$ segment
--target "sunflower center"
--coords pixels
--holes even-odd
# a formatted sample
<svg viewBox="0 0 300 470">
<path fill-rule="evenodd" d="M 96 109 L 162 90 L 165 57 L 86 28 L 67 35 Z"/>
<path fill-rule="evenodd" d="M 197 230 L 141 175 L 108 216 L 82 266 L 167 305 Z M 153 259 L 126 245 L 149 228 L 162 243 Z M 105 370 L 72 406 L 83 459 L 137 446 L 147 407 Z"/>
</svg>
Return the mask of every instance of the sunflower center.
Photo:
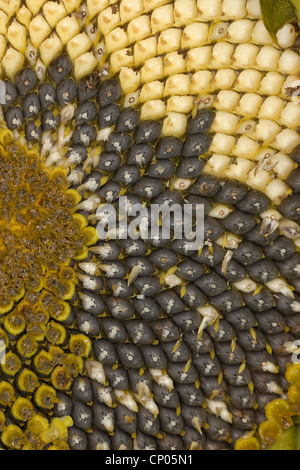
<svg viewBox="0 0 300 470">
<path fill-rule="evenodd" d="M 80 226 L 74 217 L 76 203 L 72 194 L 68 189 L 67 182 L 63 170 L 44 168 L 34 151 L 28 151 L 12 143 L 0 152 L 0 313 L 5 313 L 11 310 L 16 302 L 23 298 L 27 292 L 39 292 L 46 286 L 49 273 L 52 272 L 52 279 L 48 281 L 51 290 L 57 290 L 58 297 L 64 298 L 63 288 L 52 280 L 56 277 L 55 272 L 61 271 L 62 267 L 68 265 L 70 260 L 80 252 L 84 245 L 84 238 L 80 232 Z"/>
</svg>

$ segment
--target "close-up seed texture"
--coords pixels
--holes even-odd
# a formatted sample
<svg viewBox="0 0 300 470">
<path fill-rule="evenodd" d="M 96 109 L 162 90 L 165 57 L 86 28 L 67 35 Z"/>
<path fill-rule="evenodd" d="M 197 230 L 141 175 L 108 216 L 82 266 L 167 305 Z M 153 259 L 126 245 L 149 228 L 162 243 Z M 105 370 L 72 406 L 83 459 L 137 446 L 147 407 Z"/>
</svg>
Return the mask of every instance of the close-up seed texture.
<svg viewBox="0 0 300 470">
<path fill-rule="evenodd" d="M 235 450 L 294 449 L 300 410 L 300 256 L 300 104 L 300 28 L 295 17 L 287 18 L 274 33 L 264 15 L 264 0 L 0 0 L 0 441 L 1 450 Z M 196 245 L 186 232 L 176 237 L 181 226 L 176 217 L 169 217 L 169 231 L 166 236 L 164 219 L 151 216 L 153 206 L 176 207 L 182 215 L 188 203 L 192 208 L 192 231 L 200 217 L 204 228 L 204 240 Z M 115 209 L 115 222 L 102 238 L 99 228 L 108 221 L 107 208 Z M 137 225 L 136 205 L 144 210 Z M 126 217 L 119 207 L 126 196 Z"/>
</svg>

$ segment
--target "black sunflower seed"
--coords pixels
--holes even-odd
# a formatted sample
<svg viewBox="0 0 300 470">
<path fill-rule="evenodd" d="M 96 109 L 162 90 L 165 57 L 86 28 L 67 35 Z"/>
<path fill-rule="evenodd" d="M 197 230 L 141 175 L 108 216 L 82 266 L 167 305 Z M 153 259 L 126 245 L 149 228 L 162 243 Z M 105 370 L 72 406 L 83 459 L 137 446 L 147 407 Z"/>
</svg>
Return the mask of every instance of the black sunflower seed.
<svg viewBox="0 0 300 470">
<path fill-rule="evenodd" d="M 104 172 L 113 173 L 117 171 L 120 168 L 122 160 L 120 156 L 116 153 L 113 152 L 109 153 L 105 152 L 100 155 L 99 162 L 96 168 Z"/>
<path fill-rule="evenodd" d="M 211 142 L 211 137 L 205 134 L 196 134 L 194 135 L 189 135 L 185 141 L 184 146 L 183 144 L 182 155 L 184 157 L 196 157 L 202 155 L 203 155 L 209 151 L 209 149 Z"/>
<path fill-rule="evenodd" d="M 76 124 L 80 126 L 84 124 L 94 120 L 96 118 L 97 114 L 97 108 L 94 102 L 90 101 L 86 101 L 77 106 L 77 107 L 74 114 L 74 119 L 75 117 Z"/>
<path fill-rule="evenodd" d="M 227 288 L 227 282 L 220 276 L 216 273 L 215 272 L 212 272 L 205 274 L 195 281 L 196 286 L 200 288 L 207 296 L 212 297 L 213 296 L 222 294 Z"/>
<path fill-rule="evenodd" d="M 195 179 L 196 178 L 200 175 L 202 171 L 205 166 L 206 162 L 204 159 L 200 159 L 197 157 L 189 157 L 187 158 L 183 158 L 180 162 L 176 170 L 176 176 L 179 178 Z"/>
<path fill-rule="evenodd" d="M 98 101 L 101 107 L 103 107 L 118 101 L 120 97 L 122 92 L 121 87 L 118 81 L 113 79 L 109 80 L 106 80 L 102 82 L 99 88 L 98 95 Z"/>
<path fill-rule="evenodd" d="M 154 337 L 152 330 L 146 322 L 138 320 L 139 319 L 135 319 L 126 322 L 126 328 L 129 335 L 131 339 L 134 344 L 143 345 L 152 344 L 155 338 Z"/>
<path fill-rule="evenodd" d="M 237 205 L 238 210 L 242 212 L 246 212 L 254 215 L 258 215 L 266 211 L 269 207 L 271 203 L 270 199 L 262 192 L 257 190 L 251 189 L 247 193 L 241 201 Z"/>
<path fill-rule="evenodd" d="M 15 77 L 15 83 L 19 93 L 23 99 L 36 85 L 37 83 L 37 76 L 35 72 L 31 67 L 28 67 L 24 69 L 19 71 L 18 71 Z"/>
<path fill-rule="evenodd" d="M 78 98 L 79 102 L 82 102 L 88 100 L 92 98 L 97 94 L 99 86 L 99 77 L 97 73 L 97 72 L 86 76 L 80 79 L 78 83 Z"/>
<path fill-rule="evenodd" d="M 201 175 L 197 180 L 190 188 L 190 194 L 200 196 L 211 198 L 215 196 L 221 188 L 221 184 L 220 179 L 216 177 L 211 175 Z"/>
<path fill-rule="evenodd" d="M 233 250 L 233 258 L 237 261 L 244 266 L 248 266 L 263 258 L 263 253 L 260 247 L 249 241 L 243 240 L 239 245 L 237 249 Z"/>
<path fill-rule="evenodd" d="M 91 432 L 87 434 L 88 440 L 88 449 L 92 451 L 95 451 L 101 449 L 109 450 L 111 449 L 111 445 L 110 438 L 107 434 L 95 428 L 93 428 Z"/>
<path fill-rule="evenodd" d="M 244 301 L 249 308 L 254 312 L 261 312 L 272 309 L 274 305 L 274 300 L 272 295 L 268 289 L 264 288 L 260 291 L 260 292 L 255 295 L 254 296 L 252 291 L 252 293 L 243 294 L 243 297 Z"/>
<path fill-rule="evenodd" d="M 208 377 L 212 377 L 219 376 L 219 375 L 222 371 L 222 366 L 217 356 L 216 355 L 213 359 L 210 354 L 206 353 L 204 354 L 199 354 L 199 356 L 195 358 L 194 359 L 194 363 L 200 375 L 201 376 Z"/>
<path fill-rule="evenodd" d="M 22 110 L 19 106 L 15 106 L 17 107 L 10 107 L 5 111 L 4 115 L 7 127 L 11 130 L 17 129 L 21 127 L 24 122 L 24 114 Z"/>
<path fill-rule="evenodd" d="M 298 194 L 293 194 L 284 199 L 284 200 L 278 207 L 278 209 L 282 214 L 285 218 L 290 219 L 294 221 L 299 223 L 300 221 L 300 195 Z"/>
<path fill-rule="evenodd" d="M 33 120 L 29 120 L 31 121 L 27 121 L 25 125 L 25 133 L 26 139 L 28 142 L 32 141 L 36 141 L 40 139 L 42 135 L 42 127 L 37 125 Z"/>
<path fill-rule="evenodd" d="M 94 341 L 93 346 L 95 353 L 96 356 L 99 362 L 100 362 L 104 365 L 112 365 L 116 363 L 117 361 L 117 355 L 115 347 L 111 342 L 105 339 L 101 338 Z"/>
<path fill-rule="evenodd" d="M 174 389 L 170 391 L 165 387 L 154 382 L 153 385 L 153 390 L 152 388 L 154 398 L 157 405 L 162 406 L 168 408 L 172 408 L 177 409 L 180 403 L 179 397 L 177 391 Z"/>
<path fill-rule="evenodd" d="M 292 240 L 290 240 L 286 237 L 280 234 L 273 243 L 263 248 L 265 255 L 275 261 L 283 261 L 292 256 L 295 252 L 295 245 Z"/>
<path fill-rule="evenodd" d="M 256 224 L 256 220 L 252 215 L 244 213 L 240 211 L 233 211 L 226 217 L 222 220 L 222 224 L 225 228 L 227 230 L 235 234 L 239 235 L 243 235 L 251 230 Z"/>
<path fill-rule="evenodd" d="M 117 121 L 117 123 L 116 128 L 117 132 L 130 132 L 136 129 L 138 126 L 140 122 L 140 116 L 138 112 L 133 108 L 127 107 L 122 110 Z"/>
<path fill-rule="evenodd" d="M 80 401 L 74 400 L 74 403 L 72 413 L 72 417 L 74 425 L 79 429 L 86 431 L 90 429 L 92 425 L 92 411 L 91 407 Z"/>
<path fill-rule="evenodd" d="M 50 64 L 48 68 L 48 71 L 50 76 L 55 83 L 60 83 L 65 77 L 71 73 L 72 69 L 72 63 L 70 59 L 66 53 L 55 58 Z"/>
<path fill-rule="evenodd" d="M 160 407 L 159 412 L 159 418 L 161 429 L 164 433 L 165 432 L 176 435 L 181 435 L 181 434 L 184 429 L 184 422 L 182 416 L 177 414 L 176 410 L 175 410 L 171 408 Z"/>
<path fill-rule="evenodd" d="M 125 432 L 120 429 L 116 428 L 116 429 L 111 439 L 113 449 L 120 449 L 120 448 L 124 450 L 133 450 L 133 442 L 131 436 Z"/>
<path fill-rule="evenodd" d="M 197 111 L 197 113 L 195 117 L 190 117 L 188 121 L 187 128 L 187 134 L 192 134 L 205 133 L 209 131 L 213 123 L 215 116 L 215 114 L 211 111 L 206 109 L 202 109 Z"/>
<path fill-rule="evenodd" d="M 183 142 L 179 139 L 175 137 L 165 137 L 161 139 L 160 139 L 156 147 L 155 154 L 156 158 L 160 160 L 163 159 L 171 159 L 180 157 L 182 152 Z"/>
<path fill-rule="evenodd" d="M 37 93 L 30 93 L 24 97 L 22 101 L 24 116 L 26 119 L 32 117 L 37 116 L 39 113 L 41 109 L 41 105 Z"/>
<path fill-rule="evenodd" d="M 287 184 L 291 187 L 296 194 L 299 194 L 300 192 L 300 169 L 298 168 L 297 168 L 291 172 L 287 180 Z"/>
<path fill-rule="evenodd" d="M 160 135 L 162 127 L 162 123 L 152 120 L 147 120 L 140 123 L 136 130 L 135 137 L 135 142 L 139 144 L 140 143 L 149 143 L 157 141 Z"/>
<path fill-rule="evenodd" d="M 117 346 L 117 350 L 120 362 L 124 367 L 129 368 L 139 369 L 142 367 L 143 363 L 143 358 L 140 350 L 138 346 L 132 344 L 126 343 L 128 344 L 118 344 Z"/>
<path fill-rule="evenodd" d="M 144 361 L 146 365 L 149 369 L 157 369 L 162 370 L 166 369 L 167 365 L 167 359 L 165 354 L 161 346 L 157 345 L 144 345 L 140 347 L 142 348 L 141 349 Z"/>
<path fill-rule="evenodd" d="M 4 109 L 5 109 L 15 103 L 18 97 L 18 91 L 16 87 L 13 83 L 6 80 L 4 83 L 5 83 L 5 104 L 3 105 Z"/>
<path fill-rule="evenodd" d="M 113 126 L 118 120 L 120 114 L 120 110 L 118 105 L 117 105 L 113 103 L 101 108 L 100 109 L 98 115 L 98 122 L 100 129 L 102 129 Z"/>
<path fill-rule="evenodd" d="M 110 385 L 113 389 L 120 390 L 127 390 L 129 387 L 129 383 L 127 371 L 122 367 L 120 367 L 116 368 L 108 365 L 104 367 L 105 371 L 105 374 L 108 380 Z"/>
<path fill-rule="evenodd" d="M 260 260 L 253 264 L 247 267 L 247 271 L 248 271 L 250 277 L 256 282 L 265 283 L 270 281 L 278 277 L 279 273 L 277 268 L 275 264 L 271 261 L 265 258 L 261 260 Z"/>
<path fill-rule="evenodd" d="M 101 319 L 101 326 L 106 339 L 110 341 L 115 344 L 123 343 L 126 341 L 127 337 L 127 333 L 124 325 L 118 320 L 114 318 L 107 317 Z"/>
<path fill-rule="evenodd" d="M 77 376 L 74 380 L 72 384 L 72 393 L 74 398 L 84 403 L 88 403 L 93 401 L 93 393 L 91 385 L 91 383 L 88 377 L 84 377 Z"/>
<path fill-rule="evenodd" d="M 220 203 L 226 204 L 235 205 L 242 200 L 247 193 L 247 186 L 240 182 L 232 180 L 229 180 L 222 183 L 221 188 L 215 196 L 216 201 Z"/>
<path fill-rule="evenodd" d="M 144 320 L 153 321 L 159 319 L 161 315 L 161 312 L 159 307 L 155 300 L 148 297 L 141 299 L 135 298 L 133 301 L 134 307 L 139 317 Z"/>
<path fill-rule="evenodd" d="M 69 445 L 71 450 L 75 450 L 80 451 L 87 450 L 88 446 L 88 442 L 87 435 L 83 430 L 78 428 L 75 426 L 71 426 L 68 430 L 68 443 Z"/>
</svg>

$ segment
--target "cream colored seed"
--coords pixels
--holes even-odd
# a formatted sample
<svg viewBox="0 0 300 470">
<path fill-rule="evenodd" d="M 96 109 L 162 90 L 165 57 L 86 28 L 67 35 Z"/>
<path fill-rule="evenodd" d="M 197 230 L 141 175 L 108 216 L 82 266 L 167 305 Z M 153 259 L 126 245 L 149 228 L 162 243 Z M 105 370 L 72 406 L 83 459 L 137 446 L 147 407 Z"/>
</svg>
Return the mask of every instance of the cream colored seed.
<svg viewBox="0 0 300 470">
<path fill-rule="evenodd" d="M 246 44 L 241 44 L 236 47 L 235 52 L 233 56 L 234 64 L 233 62 L 233 67 L 244 68 L 255 66 L 258 54 L 259 54 L 259 47 L 253 44 L 249 43 L 244 43 Z"/>
<path fill-rule="evenodd" d="M 230 157 L 223 155 L 218 154 L 214 154 L 208 161 L 206 165 L 203 170 L 203 174 L 207 174 L 219 176 L 221 177 L 225 173 L 226 169 L 230 166 L 231 161 Z"/>
<path fill-rule="evenodd" d="M 74 75 L 76 80 L 80 80 L 83 77 L 93 72 L 97 66 L 99 64 L 98 63 L 95 57 L 92 52 L 87 52 L 76 59 L 74 63 Z"/>
<path fill-rule="evenodd" d="M 257 57 L 257 67 L 261 70 L 270 71 L 277 70 L 278 66 L 278 62 L 280 58 L 281 54 L 281 52 L 276 48 L 272 46 L 266 46 L 262 47 Z"/>
<path fill-rule="evenodd" d="M 184 136 L 186 131 L 187 125 L 187 116 L 183 114 L 174 112 L 170 112 L 167 117 L 164 121 L 163 123 L 162 134 L 163 137 L 167 136 L 171 136 L 180 137 Z"/>
<path fill-rule="evenodd" d="M 196 0 L 175 0 L 174 3 L 174 14 L 175 24 L 178 26 L 184 26 L 190 23 L 196 18 L 198 13 Z"/>
<path fill-rule="evenodd" d="M 83 33 L 80 33 L 69 41 L 67 45 L 67 50 L 68 54 L 72 61 L 73 61 L 78 57 L 85 53 L 91 48 L 92 44 L 92 42 L 87 34 Z"/>
<path fill-rule="evenodd" d="M 273 40 L 271 36 L 265 26 L 263 21 L 261 20 L 257 22 L 256 23 L 252 32 L 251 41 L 256 44 L 265 45 L 270 45 L 274 44 Z"/>
<path fill-rule="evenodd" d="M 224 69 L 218 70 L 214 77 L 214 78 L 213 82 L 216 89 L 226 90 L 230 90 L 233 86 L 237 79 L 237 74 L 234 70 L 226 68 Z"/>
<path fill-rule="evenodd" d="M 42 15 L 38 15 L 33 18 L 33 19 L 30 24 L 28 29 L 29 29 L 30 40 L 34 47 L 38 49 L 39 47 L 46 38 L 51 32 L 51 28 Z"/>
<path fill-rule="evenodd" d="M 145 63 L 141 70 L 141 81 L 142 83 L 153 82 L 162 79 L 164 76 L 164 66 L 163 59 L 160 57 L 153 57 L 155 58 L 148 59 Z"/>
<path fill-rule="evenodd" d="M 261 18 L 261 10 L 259 0 L 247 0 L 246 7 L 248 15 L 248 17 L 256 19 L 259 18 Z"/>
<path fill-rule="evenodd" d="M 231 163 L 230 167 L 226 170 L 225 175 L 228 178 L 237 180 L 246 183 L 248 180 L 248 176 L 251 171 L 255 168 L 255 164 L 251 161 L 244 158 L 235 158 L 235 159 L 231 161 Z"/>
<path fill-rule="evenodd" d="M 233 43 L 243 43 L 248 42 L 251 38 L 251 36 L 255 23 L 248 19 L 241 19 L 236 21 L 232 22 L 228 28 L 227 35 L 227 40 Z"/>
<path fill-rule="evenodd" d="M 170 52 L 178 51 L 180 48 L 182 33 L 180 29 L 174 28 L 170 28 L 161 33 L 158 40 L 158 53 L 159 55 Z"/>
<path fill-rule="evenodd" d="M 274 180 L 268 184 L 265 190 L 266 195 L 272 200 L 275 205 L 279 205 L 285 198 L 288 194 L 290 190 L 289 186 L 286 183 L 279 179 L 275 180 Z"/>
<path fill-rule="evenodd" d="M 245 70 L 244 70 L 240 73 L 235 85 L 236 90 L 239 91 L 251 93 L 249 92 L 255 92 L 259 89 L 262 78 L 262 74 L 258 71 L 253 69 L 247 69 Z"/>
<path fill-rule="evenodd" d="M 243 18 L 245 17 L 247 13 L 246 8 L 246 0 L 223 0 L 222 5 L 222 12 L 223 16 L 226 20 L 227 19 L 237 18 L 235 19 Z"/>
<path fill-rule="evenodd" d="M 43 63 L 47 66 L 56 56 L 60 54 L 61 50 L 63 49 L 63 45 L 60 40 L 57 34 L 52 34 L 49 38 L 44 41 L 40 46 L 40 56 Z"/>
<path fill-rule="evenodd" d="M 183 73 L 187 70 L 187 61 L 184 55 L 185 54 L 180 54 L 177 52 L 172 52 L 170 53 L 165 55 L 163 62 L 164 66 L 164 76 L 171 76 L 176 74 Z"/>
<path fill-rule="evenodd" d="M 210 93 L 213 87 L 212 88 L 213 78 L 214 76 L 212 72 L 208 71 L 199 71 L 194 74 L 191 78 L 191 93 L 194 95 L 201 95 L 205 94 Z"/>
<path fill-rule="evenodd" d="M 216 114 L 211 130 L 213 132 L 218 132 L 230 135 L 234 135 L 238 125 L 239 119 L 240 118 L 236 115 L 231 113 L 229 113 L 222 111 L 218 111 Z"/>
<path fill-rule="evenodd" d="M 209 2 L 206 0 L 197 0 L 197 4 L 198 14 L 205 21 L 213 20 L 218 17 L 221 17 L 222 13 L 222 0 L 210 0 Z"/>
<path fill-rule="evenodd" d="M 119 72 L 123 67 L 127 67 L 132 68 L 134 65 L 134 59 L 133 55 L 132 50 L 131 48 L 126 48 L 121 50 L 113 52 L 110 57 L 111 72 L 115 73 Z"/>
<path fill-rule="evenodd" d="M 122 24 L 126 23 L 130 21 L 135 18 L 140 17 L 140 16 L 144 9 L 144 5 L 143 0 L 121 0 L 119 8 L 120 12 L 120 16 Z"/>
<path fill-rule="evenodd" d="M 214 103 L 215 108 L 219 110 L 229 112 L 234 111 L 240 99 L 240 95 L 236 92 L 232 90 L 221 90 L 218 94 Z"/>
<path fill-rule="evenodd" d="M 219 68 L 223 68 L 231 66 L 232 62 L 232 57 L 234 53 L 235 49 L 233 45 L 225 41 L 224 42 L 220 42 L 216 44 L 213 48 L 212 55 L 211 66 L 218 69 Z"/>
<path fill-rule="evenodd" d="M 236 139 L 234 136 L 220 133 L 216 133 L 213 138 L 210 148 L 210 151 L 215 153 L 227 155 L 230 155 L 235 147 Z"/>
<path fill-rule="evenodd" d="M 1 9 L 0 12 L 0 34 L 6 35 L 7 31 L 7 26 L 9 19 L 8 15 L 4 12 Z"/>
<path fill-rule="evenodd" d="M 183 74 L 177 74 L 167 79 L 165 86 L 164 96 L 175 95 L 186 95 L 190 94 L 191 90 L 190 76 Z"/>
<path fill-rule="evenodd" d="M 281 114 L 285 107 L 285 102 L 280 98 L 276 96 L 271 96 L 265 99 L 265 100 L 260 107 L 258 111 L 258 117 L 264 119 L 270 119 L 277 120 L 280 118 Z"/>
<path fill-rule="evenodd" d="M 182 34 L 182 38 L 181 47 L 182 49 L 189 48 L 194 48 L 202 46 L 207 42 L 209 27 L 206 23 L 196 22 L 198 23 L 193 23 L 185 27 Z"/>
<path fill-rule="evenodd" d="M 260 146 L 258 142 L 250 138 L 246 135 L 243 135 L 237 139 L 236 145 L 232 153 L 234 156 L 249 159 L 253 159 L 255 155 L 259 152 Z"/>
<path fill-rule="evenodd" d="M 14 20 L 10 25 L 8 28 L 7 33 L 7 39 L 16 50 L 23 54 L 25 53 L 27 42 L 27 32 L 25 27 L 18 22 L 19 21 Z"/>
<path fill-rule="evenodd" d="M 47 0 L 36 0 L 30 1 L 32 0 L 26 0 L 26 5 L 33 15 L 36 15 L 45 2 Z M 13 2 L 5 2 L 9 4 L 10 3 L 12 4 Z M 6 11 L 5 9 L 4 11 Z M 2 8 L 2 5 L 1 6 Z"/>
<path fill-rule="evenodd" d="M 153 81 L 155 82 L 146 83 L 142 88 L 140 95 L 140 102 L 145 102 L 149 100 L 161 99 L 163 96 L 164 89 L 164 85 L 162 82 L 158 81 Z"/>
<path fill-rule="evenodd" d="M 98 19 L 98 25 L 100 32 L 105 36 L 120 24 L 120 18 L 119 11 L 117 11 L 111 7 L 109 7 L 99 14 Z"/>
<path fill-rule="evenodd" d="M 291 129 L 284 129 L 283 131 L 278 134 L 272 146 L 273 147 L 279 150 L 284 153 L 288 154 L 292 152 L 296 146 L 300 143 L 300 138 L 299 134 L 295 131 Z"/>
<path fill-rule="evenodd" d="M 64 3 L 59 3 L 52 1 L 47 1 L 49 2 L 45 3 L 42 9 L 44 17 L 51 27 L 53 29 L 60 20 L 67 16 L 67 12 L 63 4 Z"/>
<path fill-rule="evenodd" d="M 127 30 L 128 42 L 129 44 L 133 44 L 142 40 L 146 38 L 151 35 L 152 31 L 151 30 L 151 25 L 149 17 L 146 15 L 144 15 L 139 17 L 132 20 L 128 25 Z"/>
<path fill-rule="evenodd" d="M 114 52 L 127 47 L 129 43 L 126 31 L 122 28 L 118 27 L 109 33 L 108 33 L 105 39 L 105 43 L 108 55 L 109 54 L 113 52 Z"/>
<path fill-rule="evenodd" d="M 162 119 L 165 116 L 166 112 L 166 104 L 161 100 L 150 100 L 143 104 L 143 105 L 141 109 L 141 120 L 152 120 L 150 119 L 158 120 Z"/>
<path fill-rule="evenodd" d="M 210 65 L 212 54 L 212 48 L 209 46 L 204 46 L 198 48 L 192 49 L 188 52 L 187 57 L 187 70 L 190 71 L 197 71 Z"/>
<path fill-rule="evenodd" d="M 194 100 L 192 96 L 172 96 L 167 102 L 167 112 L 177 112 L 185 114 L 192 112 L 194 105 Z"/>
<path fill-rule="evenodd" d="M 263 101 L 263 99 L 259 94 L 253 93 L 245 93 L 241 98 L 237 107 L 235 111 L 240 114 L 240 115 L 249 117 L 253 117 L 257 116 L 257 114 Z"/>
<path fill-rule="evenodd" d="M 4 57 L 2 55 L 5 50 L 6 46 L 6 41 L 4 37 L 0 35 L 0 55 L 2 57 L 2 66 L 5 73 L 7 77 L 11 80 L 13 80 L 15 75 L 24 65 L 24 55 L 12 48 L 7 49 L 6 53 L 5 53 Z"/>
<path fill-rule="evenodd" d="M 87 7 L 89 14 L 90 17 L 93 17 L 98 14 L 106 8 L 107 8 L 109 4 L 109 0 L 87 0 Z"/>
<path fill-rule="evenodd" d="M 278 72 L 277 71 L 275 72 L 268 72 L 262 80 L 258 91 L 263 94 L 268 95 L 275 96 L 279 94 L 285 80 L 283 76 Z"/>
<path fill-rule="evenodd" d="M 154 10 L 151 16 L 151 23 L 152 33 L 155 34 L 161 31 L 163 31 L 173 26 L 174 22 L 174 9 L 172 4 L 168 4 L 158 8 Z"/>
<path fill-rule="evenodd" d="M 279 152 L 275 154 L 270 158 L 271 165 L 275 165 L 273 169 L 274 173 L 276 173 L 280 179 L 284 180 L 287 179 L 290 174 L 295 168 L 295 164 L 294 160 L 284 153 Z"/>
<path fill-rule="evenodd" d="M 258 141 L 259 141 L 263 142 L 267 144 L 273 142 L 276 137 L 280 132 L 281 131 L 281 127 L 275 122 L 270 120 L 261 119 L 256 126 L 254 131 L 253 132 L 253 137 Z"/>
<path fill-rule="evenodd" d="M 300 70 L 300 58 L 299 54 L 293 51 L 289 50 L 285 50 L 281 55 L 279 59 L 278 66 L 278 71 L 283 74 L 295 74 L 295 75 L 299 74 Z"/>
<path fill-rule="evenodd" d="M 68 16 L 63 19 L 59 21 L 56 27 L 56 31 L 63 45 L 65 45 L 75 36 L 79 34 L 80 30 L 79 24 L 78 23 L 75 17 L 69 16 Z"/>
<path fill-rule="evenodd" d="M 152 58 L 157 57 L 157 40 L 155 37 L 151 37 L 139 42 L 134 45 L 134 63 L 136 67 L 137 67 L 145 63 L 148 59 Z"/>
<path fill-rule="evenodd" d="M 126 94 L 135 92 L 139 87 L 141 82 L 141 76 L 140 72 L 128 67 L 123 67 L 120 72 L 119 77 L 121 87 L 124 93 Z"/>
</svg>

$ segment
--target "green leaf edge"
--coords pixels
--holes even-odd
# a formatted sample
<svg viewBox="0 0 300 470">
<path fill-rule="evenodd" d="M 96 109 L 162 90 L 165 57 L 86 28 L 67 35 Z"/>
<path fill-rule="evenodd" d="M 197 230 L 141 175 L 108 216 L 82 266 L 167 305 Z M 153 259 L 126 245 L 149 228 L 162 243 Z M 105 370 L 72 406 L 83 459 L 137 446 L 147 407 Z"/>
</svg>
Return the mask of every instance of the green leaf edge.
<svg viewBox="0 0 300 470">
<path fill-rule="evenodd" d="M 273 12 L 271 1 L 273 0 L 259 0 L 261 8 L 263 20 L 266 28 L 275 42 L 278 43 L 276 35 L 279 30 L 287 23 L 296 19 L 300 20 L 300 0 L 281 0 L 277 0 L 280 5 L 284 1 L 285 1 L 288 6 L 289 3 L 290 8 L 284 20 L 282 15 L 278 15 L 279 25 L 274 28 L 274 25 L 272 21 L 272 10 Z"/>
</svg>

